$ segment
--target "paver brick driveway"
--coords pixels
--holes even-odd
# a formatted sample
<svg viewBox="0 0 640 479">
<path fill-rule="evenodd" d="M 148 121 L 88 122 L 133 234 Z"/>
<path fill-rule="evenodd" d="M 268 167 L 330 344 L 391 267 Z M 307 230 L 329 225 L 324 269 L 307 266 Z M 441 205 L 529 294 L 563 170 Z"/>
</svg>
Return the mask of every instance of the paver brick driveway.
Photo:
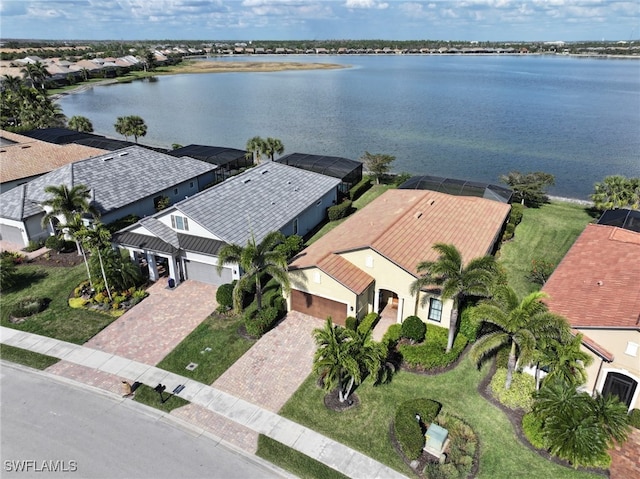
<svg viewBox="0 0 640 479">
<path fill-rule="evenodd" d="M 156 365 L 205 319 L 216 309 L 217 303 L 215 298 L 217 287 L 195 281 L 185 281 L 173 289 L 168 289 L 165 282 L 161 281 L 148 288 L 149 296 L 140 303 L 136 305 L 85 344 L 85 346 L 121 356 L 151 365 Z"/>
</svg>

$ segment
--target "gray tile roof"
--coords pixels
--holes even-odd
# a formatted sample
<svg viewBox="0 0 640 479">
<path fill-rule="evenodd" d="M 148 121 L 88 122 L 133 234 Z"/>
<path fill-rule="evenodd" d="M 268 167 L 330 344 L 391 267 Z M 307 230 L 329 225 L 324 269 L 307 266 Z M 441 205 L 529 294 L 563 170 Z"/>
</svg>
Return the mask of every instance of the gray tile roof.
<svg viewBox="0 0 640 479">
<path fill-rule="evenodd" d="M 138 222 L 154 235 L 179 250 L 180 246 L 177 233 L 154 217 L 146 217 Z"/>
<path fill-rule="evenodd" d="M 281 229 L 329 191 L 336 188 L 340 183 L 339 179 L 273 162 L 267 162 L 244 172 L 174 205 L 181 212 L 222 239 L 225 243 L 245 245 L 252 232 L 258 242 L 269 232 Z"/>
<path fill-rule="evenodd" d="M 91 188 L 94 196 L 94 204 L 101 214 L 118 209 L 212 170 L 217 167 L 205 162 L 187 157 L 178 158 L 138 146 L 132 146 L 64 166 L 33 180 L 26 185 L 24 195 L 16 188 L 0 195 L 0 216 L 18 220 L 26 218 L 43 211 L 37 204 L 47 199 L 49 195 L 43 191 L 46 186 L 65 184 L 70 187 L 83 184 Z"/>
</svg>

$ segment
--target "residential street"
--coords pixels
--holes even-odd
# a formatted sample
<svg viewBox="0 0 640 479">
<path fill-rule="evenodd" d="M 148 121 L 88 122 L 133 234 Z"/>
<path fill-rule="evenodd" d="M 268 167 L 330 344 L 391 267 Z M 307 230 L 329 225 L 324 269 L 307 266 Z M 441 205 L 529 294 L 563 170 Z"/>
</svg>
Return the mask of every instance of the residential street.
<svg viewBox="0 0 640 479">
<path fill-rule="evenodd" d="M 1 419 L 1 441 L 2 477 L 74 477 L 86 479 L 101 478 L 167 478 L 171 477 L 210 478 L 268 478 L 283 477 L 259 463 L 257 459 L 239 454 L 204 436 L 200 436 L 164 418 L 162 413 L 142 406 L 130 400 L 120 400 L 55 380 L 41 374 L 4 362 L 0 371 Z M 23 472 L 15 472 L 22 467 Z"/>
</svg>

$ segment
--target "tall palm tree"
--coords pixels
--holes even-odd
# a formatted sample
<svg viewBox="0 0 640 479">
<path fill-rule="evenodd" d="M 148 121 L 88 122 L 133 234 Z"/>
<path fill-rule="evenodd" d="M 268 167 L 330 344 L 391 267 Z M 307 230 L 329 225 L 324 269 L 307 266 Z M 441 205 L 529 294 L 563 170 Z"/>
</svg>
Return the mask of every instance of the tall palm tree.
<svg viewBox="0 0 640 479">
<path fill-rule="evenodd" d="M 539 363 L 549 369 L 548 373 L 544 380 L 545 382 L 557 380 L 561 380 L 576 387 L 585 383 L 587 379 L 587 375 L 585 367 L 590 365 L 593 361 L 593 357 L 581 349 L 582 337 L 582 333 L 575 336 L 571 336 L 565 340 L 560 340 L 553 338 L 547 341 L 545 346 L 541 348 L 539 359 Z"/>
<path fill-rule="evenodd" d="M 273 162 L 275 154 L 281 155 L 284 151 L 284 146 L 280 140 L 275 138 L 268 137 L 266 140 L 264 140 L 262 152 L 264 154 Z"/>
<path fill-rule="evenodd" d="M 85 132 L 90 133 L 94 131 L 92 123 L 87 117 L 81 116 L 72 116 L 68 122 L 68 128 L 81 132 Z"/>
<path fill-rule="evenodd" d="M 131 116 L 118 117 L 114 127 L 117 133 L 122 134 L 127 140 L 129 136 L 134 136 L 135 142 L 138 143 L 138 138 L 146 135 L 147 131 L 147 127 L 144 121 L 140 116 L 134 115 L 129 115 Z"/>
<path fill-rule="evenodd" d="M 640 198 L 638 186 L 640 179 L 636 178 L 627 178 L 621 175 L 606 176 L 603 181 L 594 185 L 595 190 L 591 197 L 594 202 L 596 208 L 600 210 L 606 210 L 622 208 L 637 208 L 640 202 Z"/>
<path fill-rule="evenodd" d="M 284 235 L 278 231 L 274 231 L 267 234 L 260 243 L 256 243 L 254 235 L 249 238 L 245 247 L 233 244 L 224 246 L 219 253 L 218 263 L 217 267 L 219 274 L 225 264 L 234 263 L 239 265 L 242 273 L 234 288 L 233 295 L 234 309 L 238 314 L 242 309 L 242 298 L 243 292 L 251 289 L 252 282 L 255 286 L 255 294 L 258 310 L 262 310 L 262 297 L 264 288 L 262 279 L 264 275 L 269 275 L 280 284 L 285 292 L 290 291 L 290 284 L 287 272 L 287 259 L 286 254 L 276 247 L 285 241 Z"/>
<path fill-rule="evenodd" d="M 19 77 L 5 74 L 3 75 L 2 84 L 6 90 L 14 92 L 18 92 L 23 86 L 23 80 Z"/>
<path fill-rule="evenodd" d="M 115 124 L 114 123 L 114 128 L 116 132 L 123 135 L 128 142 L 128 137 L 130 133 L 129 130 L 128 122 L 127 117 L 118 117 Z"/>
<path fill-rule="evenodd" d="M 252 158 L 255 165 L 260 163 L 261 155 L 265 147 L 265 140 L 258 136 L 255 136 L 248 140 L 246 146 L 247 154 L 247 158 Z"/>
<path fill-rule="evenodd" d="M 452 349 L 456 334 L 459 312 L 459 308 L 464 306 L 466 299 L 471 296 L 489 296 L 489 288 L 493 282 L 495 271 L 495 259 L 491 256 L 486 256 L 473 259 L 465 266 L 463 262 L 461 254 L 453 244 L 436 243 L 433 247 L 439 254 L 437 261 L 423 261 L 418 264 L 417 271 L 422 275 L 411 284 L 411 295 L 418 295 L 423 288 L 434 286 L 440 288 L 442 300 L 453 299 L 453 306 L 451 311 L 448 340 L 446 350 L 448 353 Z M 428 299 L 426 295 L 422 299 L 422 305 L 426 304 Z"/>
<path fill-rule="evenodd" d="M 566 336 L 569 330 L 568 323 L 563 317 L 549 313 L 547 307 L 541 300 L 547 296 L 542 292 L 533 292 L 520 301 L 515 291 L 511 287 L 502 285 L 496 288 L 494 297 L 481 303 L 472 310 L 472 316 L 476 321 L 488 323 L 493 325 L 498 329 L 483 336 L 472 346 L 469 354 L 473 362 L 479 365 L 486 356 L 494 353 L 503 346 L 510 345 L 510 350 L 507 368 L 507 375 L 505 383 L 505 390 L 510 388 L 517 360 L 522 364 L 528 364 L 535 358 L 536 346 L 538 338 L 553 338 L 560 339 Z"/>
<path fill-rule="evenodd" d="M 95 217 L 99 217 L 99 213 L 91 203 L 91 194 L 90 190 L 87 186 L 80 184 L 69 188 L 67 185 L 63 184 L 59 186 L 52 185 L 45 187 L 44 191 L 49 194 L 49 198 L 40 204 L 45 208 L 46 213 L 42 219 L 42 224 L 45 225 L 55 218 L 62 221 L 63 227 L 73 222 L 74 215 L 88 213 Z"/>
<path fill-rule="evenodd" d="M 90 227 L 86 227 L 82 229 L 77 233 L 81 242 L 89 248 L 92 252 L 98 256 L 102 276 L 107 294 L 110 300 L 112 299 L 109 282 L 106 273 L 102 250 L 110 246 L 111 233 L 109 231 L 101 222 L 96 222 Z"/>
<path fill-rule="evenodd" d="M 347 401 L 355 386 L 360 384 L 368 374 L 375 376 L 386 356 L 386 349 L 383 345 L 372 340 L 370 331 L 362 333 L 332 323 L 330 316 L 326 322 L 324 328 L 314 330 L 314 337 L 318 348 L 314 355 L 313 370 L 323 378 L 324 388 L 329 392 L 337 389 L 340 403 Z"/>
<path fill-rule="evenodd" d="M 36 62 L 27 64 L 22 70 L 25 79 L 29 79 L 34 87 L 35 88 L 39 87 L 42 92 L 46 89 L 45 80 L 51 76 L 47 69 L 45 65 L 38 61 Z"/>
<path fill-rule="evenodd" d="M 82 220 L 82 216 L 80 214 L 76 213 L 66 225 L 67 230 L 76 243 L 79 255 L 82 255 L 87 272 L 89 283 L 92 290 L 94 289 L 93 281 L 83 241 L 84 230 L 86 226 Z"/>
</svg>

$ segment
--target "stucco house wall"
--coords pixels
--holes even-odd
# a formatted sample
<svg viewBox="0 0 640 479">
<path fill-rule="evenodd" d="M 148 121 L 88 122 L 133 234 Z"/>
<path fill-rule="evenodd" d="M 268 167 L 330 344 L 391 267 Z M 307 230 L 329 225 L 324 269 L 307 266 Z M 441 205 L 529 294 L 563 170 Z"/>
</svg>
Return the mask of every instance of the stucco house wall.
<svg viewBox="0 0 640 479">
<path fill-rule="evenodd" d="M 349 312 L 353 308 L 355 317 L 355 312 L 358 308 L 358 297 L 354 293 L 318 268 L 311 268 L 290 272 L 290 279 L 292 284 L 297 290 L 306 292 L 318 296 L 347 304 Z M 289 311 L 291 308 L 291 295 L 287 296 L 287 304 Z M 366 293 L 365 295 L 365 304 L 366 302 Z"/>
</svg>

